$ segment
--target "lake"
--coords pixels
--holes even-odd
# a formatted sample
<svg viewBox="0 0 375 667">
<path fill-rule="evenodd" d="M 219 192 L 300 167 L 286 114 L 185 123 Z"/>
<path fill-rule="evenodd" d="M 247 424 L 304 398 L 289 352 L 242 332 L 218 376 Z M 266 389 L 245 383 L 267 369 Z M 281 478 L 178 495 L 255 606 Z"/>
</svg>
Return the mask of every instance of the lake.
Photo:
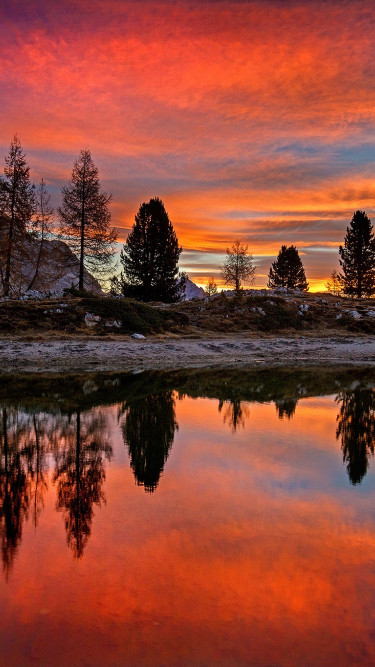
<svg viewBox="0 0 375 667">
<path fill-rule="evenodd" d="M 2 571 L 0 575 L 0 643 L 2 665 L 374 665 L 375 661 L 375 370 L 363 368 L 287 369 L 271 370 L 203 371 L 75 376 L 3 377 L 0 388 L 0 519 Z"/>
</svg>

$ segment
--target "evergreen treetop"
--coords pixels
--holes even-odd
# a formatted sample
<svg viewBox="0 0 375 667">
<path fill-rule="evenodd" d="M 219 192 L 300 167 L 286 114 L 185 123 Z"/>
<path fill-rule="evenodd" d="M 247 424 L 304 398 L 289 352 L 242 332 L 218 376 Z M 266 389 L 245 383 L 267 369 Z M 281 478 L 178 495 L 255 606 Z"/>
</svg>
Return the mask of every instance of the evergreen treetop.
<svg viewBox="0 0 375 667">
<path fill-rule="evenodd" d="M 283 287 L 289 289 L 297 289 L 304 291 L 308 291 L 308 286 L 303 265 L 296 247 L 292 245 L 288 247 L 284 244 L 280 250 L 276 261 L 272 263 L 269 273 L 268 287 L 272 288 Z"/>
<path fill-rule="evenodd" d="M 179 274 L 178 262 L 182 249 L 178 244 L 178 240 L 163 203 L 160 198 L 156 197 L 147 202 L 142 203 L 136 216 L 134 225 L 121 252 L 121 262 L 123 266 L 122 282 L 124 292 L 137 297 L 144 301 L 160 300 L 166 302 L 176 302 L 181 296 L 185 283 L 184 275 Z"/>
<path fill-rule="evenodd" d="M 358 298 L 365 296 L 370 297 L 375 291 L 375 240 L 372 223 L 364 211 L 357 210 L 354 214 L 346 233 L 344 247 L 340 246 L 339 251 L 342 270 L 340 277 L 344 286 L 344 293 L 350 296 L 355 296 Z"/>
</svg>

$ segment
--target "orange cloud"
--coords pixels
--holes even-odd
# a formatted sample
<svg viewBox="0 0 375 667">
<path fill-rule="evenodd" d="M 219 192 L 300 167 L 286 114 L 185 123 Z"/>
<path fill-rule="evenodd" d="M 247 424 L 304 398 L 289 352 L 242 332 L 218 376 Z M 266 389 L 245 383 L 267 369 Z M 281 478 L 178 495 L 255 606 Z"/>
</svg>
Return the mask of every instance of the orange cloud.
<svg viewBox="0 0 375 667">
<path fill-rule="evenodd" d="M 44 2 L 38 12 L 32 12 L 28 3 L 18 0 L 0 8 L 2 43 L 0 78 L 2 89 L 0 129 L 4 154 L 14 131 L 19 133 L 37 178 L 43 175 L 57 189 L 69 178 L 72 162 L 82 147 L 90 146 L 107 190 L 114 193 L 113 224 L 127 231 L 141 202 L 157 194 L 162 197 L 174 221 L 183 247 L 222 253 L 233 238 L 243 237 L 253 244 L 254 253 L 276 253 L 281 242 L 338 244 L 355 208 L 365 208 L 371 214 L 374 209 L 372 139 L 375 121 L 374 67 L 372 33 L 375 23 L 371 2 L 283 2 L 272 1 L 179 3 L 165 2 L 96 2 L 94 10 L 83 1 Z M 332 270 L 321 253 L 319 267 L 321 281 Z M 254 220 L 262 216 L 264 233 L 273 241 L 265 243 Z M 300 216 L 299 229 L 293 222 L 294 216 Z M 353 40 L 353 26 L 361 38 Z M 312 261 L 306 268 L 312 271 L 317 267 Z"/>
</svg>

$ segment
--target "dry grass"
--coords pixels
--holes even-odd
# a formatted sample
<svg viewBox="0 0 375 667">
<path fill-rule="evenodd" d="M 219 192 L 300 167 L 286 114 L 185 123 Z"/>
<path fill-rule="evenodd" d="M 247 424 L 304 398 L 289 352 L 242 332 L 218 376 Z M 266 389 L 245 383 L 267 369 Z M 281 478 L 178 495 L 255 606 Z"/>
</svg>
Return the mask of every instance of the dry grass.
<svg viewBox="0 0 375 667">
<path fill-rule="evenodd" d="M 169 306 L 161 305 L 150 305 L 127 299 L 116 299 L 108 297 L 69 297 L 57 300 L 52 299 L 41 301 L 3 301 L 0 306 L 0 333 L 20 336 L 23 341 L 54 337 L 89 336 L 108 340 L 135 332 L 173 338 L 184 336 L 200 338 L 214 335 L 244 332 L 264 335 L 289 334 L 316 336 L 351 334 L 375 334 L 375 318 L 367 315 L 369 310 L 375 311 L 375 300 L 354 301 L 324 294 L 280 296 L 249 294 L 244 293 L 237 297 L 218 295 L 208 300 L 197 300 Z M 85 322 L 86 312 L 100 317 L 100 321 L 93 327 L 88 327 Z M 362 316 L 357 320 L 349 313 L 354 309 Z M 113 320 L 121 323 L 120 327 L 113 327 Z"/>
</svg>

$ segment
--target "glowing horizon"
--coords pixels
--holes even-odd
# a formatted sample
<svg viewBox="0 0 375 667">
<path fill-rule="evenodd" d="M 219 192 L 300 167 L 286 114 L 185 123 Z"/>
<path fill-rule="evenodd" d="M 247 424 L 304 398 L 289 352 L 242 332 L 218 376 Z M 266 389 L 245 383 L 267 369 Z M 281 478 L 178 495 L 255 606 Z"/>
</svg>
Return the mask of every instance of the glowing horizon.
<svg viewBox="0 0 375 667">
<path fill-rule="evenodd" d="M 258 268 L 255 287 L 265 287 L 269 267 L 283 244 L 294 244 L 300 251 L 311 290 L 322 289 L 331 272 L 338 267 L 338 249 L 354 211 L 360 208 L 375 218 L 374 153 L 375 107 L 373 33 L 375 10 L 371 1 L 269 0 L 179 2 L 148 0 L 98 0 L 88 5 L 82 0 L 62 0 L 58 6 L 51 0 L 38 3 L 16 0 L 0 7 L 2 105 L 0 111 L 0 150 L 2 166 L 13 135 L 17 132 L 27 156 L 34 182 L 45 178 L 56 206 L 59 201 L 59 190 L 69 180 L 73 163 L 82 148 L 90 147 L 104 189 L 113 194 L 112 221 L 119 230 L 119 240 L 124 243 L 140 204 L 156 195 L 163 200 L 183 249 L 180 265 L 201 286 L 212 275 L 219 283 L 219 268 L 227 247 L 238 239 L 247 244 Z"/>
</svg>

